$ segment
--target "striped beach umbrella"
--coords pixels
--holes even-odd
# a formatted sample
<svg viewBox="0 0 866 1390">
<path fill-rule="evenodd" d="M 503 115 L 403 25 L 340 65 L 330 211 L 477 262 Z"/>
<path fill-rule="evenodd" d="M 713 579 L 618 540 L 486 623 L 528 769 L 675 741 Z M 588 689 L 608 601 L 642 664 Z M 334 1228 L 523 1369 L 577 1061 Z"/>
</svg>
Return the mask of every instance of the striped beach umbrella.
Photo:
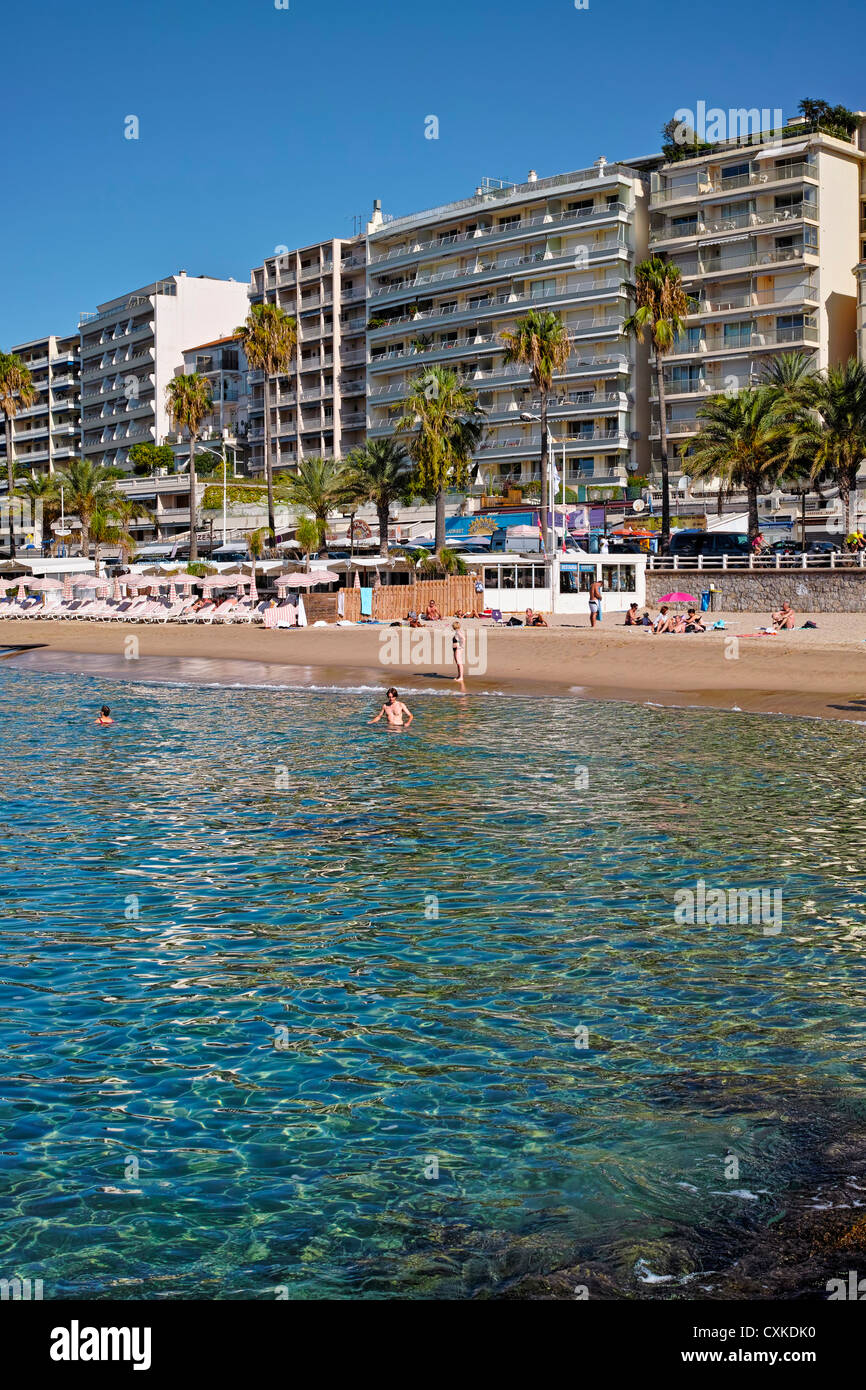
<svg viewBox="0 0 866 1390">
<path fill-rule="evenodd" d="M 72 583 L 72 577 L 70 573 L 68 573 L 64 576 L 63 585 L 62 599 L 65 603 L 71 601 L 73 596 Z"/>
</svg>

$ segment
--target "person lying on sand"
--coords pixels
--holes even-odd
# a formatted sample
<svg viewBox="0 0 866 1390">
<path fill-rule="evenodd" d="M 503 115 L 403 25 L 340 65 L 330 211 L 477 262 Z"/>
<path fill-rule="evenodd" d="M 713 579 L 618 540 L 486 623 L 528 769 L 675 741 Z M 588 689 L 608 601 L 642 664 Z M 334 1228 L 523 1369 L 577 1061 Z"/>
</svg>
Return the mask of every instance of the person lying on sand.
<svg viewBox="0 0 866 1390">
<path fill-rule="evenodd" d="M 367 723 L 372 724 L 378 723 L 385 715 L 390 727 L 409 727 L 413 719 L 413 715 L 406 705 L 400 702 L 396 688 L 390 687 L 386 694 L 386 700 L 377 716 Z M 404 716 L 406 716 L 406 721 L 404 726 Z"/>
<path fill-rule="evenodd" d="M 530 608 L 525 609 L 525 625 L 528 627 L 548 627 L 549 625 L 540 612 L 536 613 Z"/>
<path fill-rule="evenodd" d="M 785 601 L 779 611 L 772 613 L 772 621 L 779 630 L 786 629 L 793 629 L 795 622 L 795 615 L 789 602 Z"/>
<path fill-rule="evenodd" d="M 693 632 L 706 632 L 705 624 L 694 608 L 690 608 L 686 614 L 685 629 L 686 633 Z"/>
</svg>

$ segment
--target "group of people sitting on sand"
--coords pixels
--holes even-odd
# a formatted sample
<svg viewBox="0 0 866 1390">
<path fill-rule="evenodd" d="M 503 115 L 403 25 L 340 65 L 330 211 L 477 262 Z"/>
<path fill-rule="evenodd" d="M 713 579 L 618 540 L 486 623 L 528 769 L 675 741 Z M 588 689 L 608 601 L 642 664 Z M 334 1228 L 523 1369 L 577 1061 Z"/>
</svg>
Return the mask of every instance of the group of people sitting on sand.
<svg viewBox="0 0 866 1390">
<path fill-rule="evenodd" d="M 649 628 L 656 635 L 664 633 L 692 633 L 708 631 L 705 622 L 695 608 L 689 608 L 685 614 L 672 612 L 667 604 L 661 605 L 657 618 L 653 622 L 648 611 L 641 614 L 637 602 L 632 602 L 626 614 L 624 622 L 624 626 Z M 795 625 L 795 615 L 789 602 L 785 601 L 779 610 L 771 614 L 774 627 L 778 630 L 791 630 Z"/>
</svg>

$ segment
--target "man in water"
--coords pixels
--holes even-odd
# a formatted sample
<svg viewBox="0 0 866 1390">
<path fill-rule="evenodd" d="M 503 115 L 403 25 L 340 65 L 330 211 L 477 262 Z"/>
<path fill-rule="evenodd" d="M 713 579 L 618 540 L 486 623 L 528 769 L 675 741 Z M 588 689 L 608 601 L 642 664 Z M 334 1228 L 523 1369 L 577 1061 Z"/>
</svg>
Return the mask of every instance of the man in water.
<svg viewBox="0 0 866 1390">
<path fill-rule="evenodd" d="M 110 716 L 110 709 L 107 705 L 103 705 L 100 713 L 95 722 L 97 725 L 104 726 L 111 725 L 115 722 Z"/>
<path fill-rule="evenodd" d="M 386 693 L 386 700 L 378 716 L 368 721 L 369 725 L 377 723 L 385 716 L 390 727 L 396 728 L 403 727 L 408 728 L 411 724 L 413 717 L 407 706 L 400 701 L 397 690 L 391 686 Z M 404 715 L 407 719 L 404 725 Z"/>
</svg>

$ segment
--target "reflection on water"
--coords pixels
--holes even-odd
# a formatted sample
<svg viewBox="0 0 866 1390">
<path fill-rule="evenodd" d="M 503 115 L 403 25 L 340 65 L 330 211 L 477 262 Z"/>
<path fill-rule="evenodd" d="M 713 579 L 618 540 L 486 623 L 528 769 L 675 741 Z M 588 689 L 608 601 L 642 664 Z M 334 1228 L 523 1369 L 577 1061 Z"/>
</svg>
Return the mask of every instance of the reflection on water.
<svg viewBox="0 0 866 1390">
<path fill-rule="evenodd" d="M 863 734 L 852 726 L 558 700 L 414 698 L 415 727 L 396 736 L 365 724 L 377 706 L 364 694 L 126 685 L 80 676 L 40 676 L 7 663 L 0 674 L 6 835 L 0 971 L 4 980 L 0 1173 L 7 1216 L 0 1238 L 0 1272 L 44 1279 L 46 1297 L 269 1298 L 281 1286 L 292 1296 L 462 1296 L 500 1289 L 517 1275 L 590 1259 L 618 1288 L 672 1257 L 679 1272 L 706 1267 L 708 1232 L 722 1244 L 778 1218 L 793 1185 L 817 1180 L 817 1152 L 862 1118 L 863 810 L 857 775 Z M 731 888 L 783 888 L 783 930 L 771 937 L 754 925 L 678 925 L 673 893 L 702 879 Z M 110 730 L 91 723 L 104 698 L 118 719 Z"/>
</svg>

